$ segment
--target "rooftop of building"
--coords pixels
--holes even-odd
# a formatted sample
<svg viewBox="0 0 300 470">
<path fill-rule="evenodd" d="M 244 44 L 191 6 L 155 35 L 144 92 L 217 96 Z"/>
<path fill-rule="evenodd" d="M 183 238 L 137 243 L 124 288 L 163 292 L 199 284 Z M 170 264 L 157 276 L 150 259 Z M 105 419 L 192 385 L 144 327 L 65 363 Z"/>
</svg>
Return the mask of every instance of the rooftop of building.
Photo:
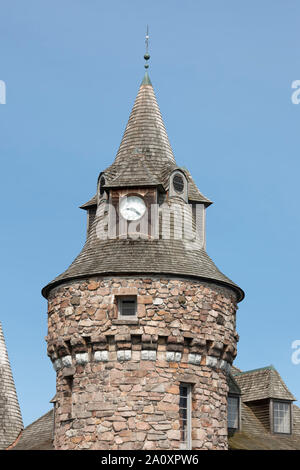
<svg viewBox="0 0 300 470">
<path fill-rule="evenodd" d="M 220 271 L 201 245 L 195 242 L 192 247 L 183 239 L 163 239 L 137 240 L 116 238 L 107 240 L 99 239 L 96 232 L 97 222 L 96 216 L 94 222 L 89 231 L 86 242 L 81 252 L 65 272 L 58 276 L 41 291 L 46 298 L 52 288 L 65 281 L 97 275 L 136 274 L 151 274 L 174 275 L 192 278 L 196 278 L 230 287 L 236 293 L 238 302 L 245 296 L 243 290 Z M 100 173 L 99 178 L 104 177 L 104 189 L 140 187 L 145 186 L 149 187 L 154 186 L 167 192 L 171 173 L 178 168 L 173 153 L 149 76 L 147 72 L 141 84 L 114 162 L 107 169 Z M 188 202 L 201 203 L 207 206 L 212 202 L 202 194 L 197 187 L 189 171 L 185 168 L 179 168 L 187 178 L 188 184 Z M 80 207 L 88 210 L 98 203 L 95 196 Z"/>
</svg>

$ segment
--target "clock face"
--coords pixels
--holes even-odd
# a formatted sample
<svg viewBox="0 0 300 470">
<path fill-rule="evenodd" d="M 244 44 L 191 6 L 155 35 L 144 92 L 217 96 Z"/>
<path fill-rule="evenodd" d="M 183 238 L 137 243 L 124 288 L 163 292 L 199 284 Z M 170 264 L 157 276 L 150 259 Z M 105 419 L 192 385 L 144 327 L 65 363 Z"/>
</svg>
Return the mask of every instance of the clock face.
<svg viewBox="0 0 300 470">
<path fill-rule="evenodd" d="M 142 198 L 135 196 L 130 196 L 123 198 L 120 203 L 120 212 L 122 216 L 123 217 L 127 220 L 134 221 L 132 220 L 137 220 L 143 216 L 146 210 L 146 207 L 144 202 Z"/>
</svg>

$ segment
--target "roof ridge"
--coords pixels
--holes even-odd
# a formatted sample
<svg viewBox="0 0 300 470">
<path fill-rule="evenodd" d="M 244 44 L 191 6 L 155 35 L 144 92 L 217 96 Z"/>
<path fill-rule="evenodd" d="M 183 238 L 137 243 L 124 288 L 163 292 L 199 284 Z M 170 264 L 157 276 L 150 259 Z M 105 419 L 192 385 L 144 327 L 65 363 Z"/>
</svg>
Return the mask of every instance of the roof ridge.
<svg viewBox="0 0 300 470">
<path fill-rule="evenodd" d="M 45 413 L 34 421 L 24 428 L 24 430 L 27 430 L 28 429 L 39 421 L 43 419 L 46 416 L 51 413 L 53 413 L 53 409 L 50 409 L 49 411 Z"/>
<path fill-rule="evenodd" d="M 272 365 L 268 366 L 267 366 L 250 370 L 246 371 L 236 372 L 233 371 L 232 373 L 234 376 L 239 375 L 249 374 L 252 373 L 264 370 L 274 370 L 276 371 L 275 367 Z"/>
</svg>

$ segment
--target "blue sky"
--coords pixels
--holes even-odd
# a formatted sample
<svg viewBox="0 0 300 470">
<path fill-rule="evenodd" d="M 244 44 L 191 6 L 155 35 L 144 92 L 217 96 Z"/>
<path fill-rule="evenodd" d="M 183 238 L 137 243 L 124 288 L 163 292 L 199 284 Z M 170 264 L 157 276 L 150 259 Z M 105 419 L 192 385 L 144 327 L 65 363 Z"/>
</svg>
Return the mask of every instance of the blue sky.
<svg viewBox="0 0 300 470">
<path fill-rule="evenodd" d="M 55 373 L 46 354 L 45 337 L 47 333 L 46 300 L 41 297 L 40 288 L 65 269 L 79 252 L 84 242 L 86 230 L 85 213 L 77 207 L 94 195 L 98 174 L 113 161 L 143 75 L 144 34 L 147 22 L 150 29 L 150 74 L 177 162 L 190 170 L 201 192 L 214 201 L 207 214 L 207 251 L 222 271 L 245 290 L 246 298 L 239 306 L 237 327 L 240 337 L 236 365 L 245 370 L 274 364 L 294 395 L 300 400 L 299 365 L 293 365 L 291 343 L 300 338 L 299 305 L 299 170 L 300 105 L 291 103 L 292 82 L 300 78 L 299 29 L 300 4 L 296 0 L 210 1 L 153 0 L 149 1 L 51 0 L 2 0 L 0 10 L 0 79 L 5 81 L 7 89 L 6 105 L 0 104 L 1 212 L 1 303 L 0 314 L 23 416 L 26 426 L 51 408 L 49 402 L 55 393 Z"/>
</svg>

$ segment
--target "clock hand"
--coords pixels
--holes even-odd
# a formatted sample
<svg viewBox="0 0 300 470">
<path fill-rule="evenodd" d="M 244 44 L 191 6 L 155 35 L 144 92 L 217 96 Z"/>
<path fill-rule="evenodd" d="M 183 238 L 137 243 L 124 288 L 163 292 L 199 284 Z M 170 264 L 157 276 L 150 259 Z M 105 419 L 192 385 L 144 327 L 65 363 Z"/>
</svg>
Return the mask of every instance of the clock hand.
<svg viewBox="0 0 300 470">
<path fill-rule="evenodd" d="M 140 214 L 135 208 L 130 207 L 126 209 L 136 213 L 137 215 L 141 215 Z"/>
<path fill-rule="evenodd" d="M 140 215 L 140 212 L 139 212 L 134 208 L 131 209 L 138 215 Z"/>
</svg>

